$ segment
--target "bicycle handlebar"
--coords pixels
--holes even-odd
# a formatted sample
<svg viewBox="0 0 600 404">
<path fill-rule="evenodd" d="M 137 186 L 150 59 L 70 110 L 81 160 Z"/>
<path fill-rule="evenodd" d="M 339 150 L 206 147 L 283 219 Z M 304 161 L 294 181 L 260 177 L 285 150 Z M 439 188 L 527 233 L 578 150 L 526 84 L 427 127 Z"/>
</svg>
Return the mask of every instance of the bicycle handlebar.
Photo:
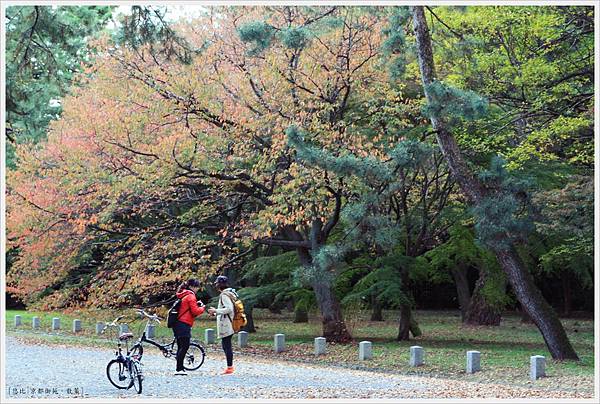
<svg viewBox="0 0 600 404">
<path fill-rule="evenodd" d="M 141 315 L 145 317 L 150 321 L 154 321 L 160 324 L 160 323 L 162 319 L 157 315 L 151 315 L 147 313 L 142 309 L 136 309 L 136 312 Z M 111 322 L 106 324 L 102 330 L 101 329 L 101 334 L 104 334 L 107 329 L 110 328 L 118 328 L 119 326 L 117 323 L 125 316 L 121 315 L 116 318 Z"/>
<path fill-rule="evenodd" d="M 158 322 L 156 323 L 160 323 L 161 319 L 158 315 L 154 314 L 155 315 L 151 315 L 147 313 L 142 309 L 137 309 L 136 312 L 141 315 L 147 318 L 148 320 Z"/>
<path fill-rule="evenodd" d="M 116 318 L 111 322 L 106 324 L 102 330 L 101 329 L 101 334 L 105 334 L 103 333 L 110 327 L 111 327 L 115 328 L 120 326 L 116 323 L 121 320 L 124 316 L 121 315 Z"/>
</svg>

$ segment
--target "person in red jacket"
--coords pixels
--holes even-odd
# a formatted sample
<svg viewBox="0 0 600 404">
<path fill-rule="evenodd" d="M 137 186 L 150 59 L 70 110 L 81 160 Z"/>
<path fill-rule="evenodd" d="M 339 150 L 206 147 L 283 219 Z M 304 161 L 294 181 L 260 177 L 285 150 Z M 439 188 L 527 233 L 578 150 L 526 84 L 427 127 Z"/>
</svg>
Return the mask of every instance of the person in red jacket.
<svg viewBox="0 0 600 404">
<path fill-rule="evenodd" d="M 182 301 L 179 308 L 178 320 L 173 329 L 178 348 L 176 358 L 176 370 L 175 375 L 187 375 L 183 365 L 184 358 L 189 348 L 191 337 L 191 331 L 195 318 L 202 314 L 205 309 L 203 303 L 196 299 L 196 294 L 200 288 L 200 282 L 195 279 L 190 279 L 180 285 L 175 296 Z"/>
</svg>

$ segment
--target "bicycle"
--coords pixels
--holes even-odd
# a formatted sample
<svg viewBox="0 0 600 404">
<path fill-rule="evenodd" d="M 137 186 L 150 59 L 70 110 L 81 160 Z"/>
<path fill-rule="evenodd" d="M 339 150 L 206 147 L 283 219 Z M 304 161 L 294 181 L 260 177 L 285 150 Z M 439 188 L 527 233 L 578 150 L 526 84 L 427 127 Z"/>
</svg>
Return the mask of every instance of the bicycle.
<svg viewBox="0 0 600 404">
<path fill-rule="evenodd" d="M 106 370 L 107 377 L 113 386 L 119 389 L 129 389 L 134 386 L 136 393 L 141 395 L 143 377 L 142 372 L 141 357 L 138 357 L 128 349 L 128 341 L 133 338 L 133 333 L 122 333 L 117 340 L 117 345 L 116 358 L 111 360 L 107 365 Z M 107 329 L 112 328 L 119 328 L 118 322 L 124 317 L 120 316 L 110 323 L 106 324 L 100 333 L 104 334 Z M 125 343 L 127 353 L 123 356 L 122 345 L 123 340 Z"/>
<path fill-rule="evenodd" d="M 176 340 L 175 336 L 170 343 L 162 344 L 147 337 L 146 331 L 150 322 L 156 322 L 160 324 L 160 318 L 156 315 L 150 315 L 142 309 L 136 309 L 137 313 L 148 319 L 141 336 L 137 342 L 132 346 L 131 353 L 141 360 L 143 355 L 143 343 L 146 342 L 158 348 L 166 358 L 175 358 L 177 353 L 176 344 Z M 184 369 L 190 371 L 196 370 L 203 365 L 205 358 L 205 350 L 202 344 L 198 342 L 190 342 L 190 344 L 184 360 Z"/>
</svg>

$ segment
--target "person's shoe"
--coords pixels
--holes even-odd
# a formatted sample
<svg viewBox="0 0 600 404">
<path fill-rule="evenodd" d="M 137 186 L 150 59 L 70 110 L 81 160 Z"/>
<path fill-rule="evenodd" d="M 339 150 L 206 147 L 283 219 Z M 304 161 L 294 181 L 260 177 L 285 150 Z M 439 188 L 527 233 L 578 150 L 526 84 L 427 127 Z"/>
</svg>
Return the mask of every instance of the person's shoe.
<svg viewBox="0 0 600 404">
<path fill-rule="evenodd" d="M 234 373 L 234 368 L 232 365 L 231 367 L 227 367 L 221 374 L 223 375 L 232 374 Z"/>
<path fill-rule="evenodd" d="M 177 371 L 173 374 L 176 376 L 187 376 L 187 372 L 184 370 L 179 370 L 181 371 Z"/>
</svg>

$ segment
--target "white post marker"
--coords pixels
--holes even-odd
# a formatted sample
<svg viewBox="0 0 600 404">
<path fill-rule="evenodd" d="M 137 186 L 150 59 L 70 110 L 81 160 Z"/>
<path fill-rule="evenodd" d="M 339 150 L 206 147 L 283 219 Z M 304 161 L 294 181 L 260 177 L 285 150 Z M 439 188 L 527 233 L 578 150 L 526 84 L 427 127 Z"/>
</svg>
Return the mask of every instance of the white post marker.
<svg viewBox="0 0 600 404">
<path fill-rule="evenodd" d="M 245 331 L 240 331 L 238 334 L 238 346 L 241 348 L 243 348 L 247 346 L 248 345 L 248 341 L 249 333 Z"/>
<path fill-rule="evenodd" d="M 156 326 L 153 324 L 149 324 L 146 331 L 146 336 L 151 339 L 155 337 L 155 330 Z"/>
<path fill-rule="evenodd" d="M 60 328 L 60 318 L 53 318 L 52 321 L 52 329 L 53 331 L 61 329 Z"/>
<path fill-rule="evenodd" d="M 471 374 L 481 370 L 480 361 L 480 352 L 476 351 L 467 351 L 467 355 L 466 372 Z"/>
<path fill-rule="evenodd" d="M 530 376 L 531 380 L 535 381 L 539 378 L 546 376 L 545 371 L 545 357 L 540 355 L 530 356 Z"/>
<path fill-rule="evenodd" d="M 101 333 L 104 328 L 105 324 L 102 322 L 97 322 L 96 325 L 96 334 L 101 334 Z"/>
<path fill-rule="evenodd" d="M 372 358 L 372 342 L 368 341 L 361 341 L 359 344 L 359 360 L 367 360 Z"/>
<path fill-rule="evenodd" d="M 129 328 L 127 324 L 121 324 L 120 326 L 120 330 L 119 335 L 121 335 L 129 332 Z"/>
<path fill-rule="evenodd" d="M 22 322 L 21 323 L 22 318 L 21 320 L 21 315 L 15 315 L 14 318 L 14 323 L 15 327 L 21 326 Z"/>
<path fill-rule="evenodd" d="M 414 346 L 410 347 L 410 366 L 417 367 L 423 365 L 424 351 L 422 347 L 418 346 Z"/>
<path fill-rule="evenodd" d="M 322 355 L 326 354 L 326 338 L 324 337 L 316 337 L 314 340 L 314 345 L 315 355 Z"/>
<path fill-rule="evenodd" d="M 73 319 L 72 329 L 73 333 L 76 333 L 81 331 L 81 322 L 79 319 L 75 319 L 74 321 Z"/>
<path fill-rule="evenodd" d="M 214 344 L 215 342 L 215 330 L 210 328 L 205 330 L 205 343 L 208 344 Z"/>
<path fill-rule="evenodd" d="M 40 328 L 40 321 L 39 317 L 35 316 L 32 319 L 32 328 L 35 329 Z"/>
<path fill-rule="evenodd" d="M 279 353 L 285 351 L 285 335 L 283 334 L 275 334 L 274 339 L 274 349 L 276 353 Z"/>
</svg>

